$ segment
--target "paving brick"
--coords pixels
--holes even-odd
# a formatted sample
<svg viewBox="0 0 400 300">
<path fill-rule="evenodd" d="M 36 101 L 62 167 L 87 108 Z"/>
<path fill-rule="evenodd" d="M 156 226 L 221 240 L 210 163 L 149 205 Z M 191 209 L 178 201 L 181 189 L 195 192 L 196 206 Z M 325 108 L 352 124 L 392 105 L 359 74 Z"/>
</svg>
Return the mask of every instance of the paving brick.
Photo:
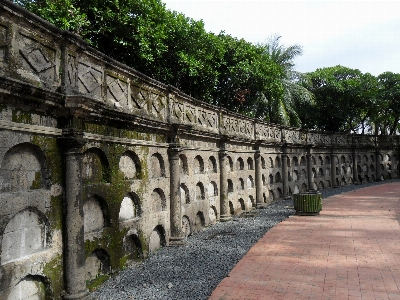
<svg viewBox="0 0 400 300">
<path fill-rule="evenodd" d="M 324 200 L 322 212 L 317 216 L 293 216 L 277 225 L 253 246 L 247 254 L 231 272 L 230 277 L 224 279 L 214 292 L 210 299 L 216 300 L 218 295 L 223 295 L 223 299 L 228 300 L 236 299 L 240 295 L 246 299 L 287 299 L 291 300 L 314 299 L 369 299 L 400 299 L 400 183 L 389 183 L 333 196 Z"/>
</svg>

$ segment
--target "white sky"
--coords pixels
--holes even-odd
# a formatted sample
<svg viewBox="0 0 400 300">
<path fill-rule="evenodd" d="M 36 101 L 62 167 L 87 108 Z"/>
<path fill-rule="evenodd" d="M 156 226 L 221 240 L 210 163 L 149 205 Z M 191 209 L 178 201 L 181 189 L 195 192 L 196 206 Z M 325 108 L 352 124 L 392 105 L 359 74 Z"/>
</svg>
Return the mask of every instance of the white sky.
<svg viewBox="0 0 400 300">
<path fill-rule="evenodd" d="M 358 69 L 364 73 L 368 72 L 376 76 L 386 71 L 400 73 L 400 1 L 329 1 L 325 0 L 303 1 L 244 0 L 240 1 L 224 0 L 162 0 L 168 9 L 177 11 L 196 20 L 203 20 L 207 31 L 218 33 L 223 30 L 228 34 L 255 43 L 266 41 L 271 36 L 277 34 L 281 36 L 281 44 L 288 46 L 297 44 L 303 47 L 303 54 L 295 60 L 296 70 L 303 72 L 314 71 L 318 68 L 340 65 L 354 69 Z"/>
</svg>

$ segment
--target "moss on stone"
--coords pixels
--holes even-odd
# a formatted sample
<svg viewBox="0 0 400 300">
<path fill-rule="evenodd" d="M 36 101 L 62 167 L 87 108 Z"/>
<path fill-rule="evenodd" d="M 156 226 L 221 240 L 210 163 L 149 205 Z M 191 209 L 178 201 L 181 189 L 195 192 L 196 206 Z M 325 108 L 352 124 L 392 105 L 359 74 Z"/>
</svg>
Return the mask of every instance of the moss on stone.
<svg viewBox="0 0 400 300">
<path fill-rule="evenodd" d="M 57 139 L 53 137 L 34 135 L 31 142 L 35 145 L 39 146 L 44 153 L 46 158 L 46 164 L 49 169 L 51 182 L 53 184 L 62 184 L 63 178 L 62 154 L 61 150 L 58 145 Z"/>
<path fill-rule="evenodd" d="M 46 287 L 46 300 L 57 299 L 61 299 L 61 295 L 64 288 L 63 283 L 63 266 L 62 255 L 60 254 L 55 257 L 43 267 L 43 272 L 45 276 L 50 281 L 50 286 Z"/>
<path fill-rule="evenodd" d="M 41 173 L 42 172 L 39 171 L 35 172 L 35 178 L 32 183 L 30 189 L 40 189 L 42 186 L 42 182 Z"/>
<path fill-rule="evenodd" d="M 18 123 L 28 124 L 32 124 L 32 114 L 29 112 L 24 111 L 17 109 L 13 109 L 12 112 L 12 121 Z"/>
<path fill-rule="evenodd" d="M 86 285 L 89 290 L 89 291 L 93 291 L 99 286 L 104 283 L 104 282 L 110 278 L 110 275 L 104 274 L 100 274 L 94 279 L 86 282 Z"/>
</svg>

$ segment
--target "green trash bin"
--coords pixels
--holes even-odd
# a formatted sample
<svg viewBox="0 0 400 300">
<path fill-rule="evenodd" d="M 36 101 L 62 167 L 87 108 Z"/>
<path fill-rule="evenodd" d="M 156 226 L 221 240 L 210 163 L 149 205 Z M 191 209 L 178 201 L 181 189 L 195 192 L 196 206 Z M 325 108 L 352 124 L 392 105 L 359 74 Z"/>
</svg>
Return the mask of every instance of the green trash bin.
<svg viewBox="0 0 400 300">
<path fill-rule="evenodd" d="M 293 196 L 293 200 L 294 208 L 296 212 L 297 215 L 315 215 L 319 214 L 322 209 L 322 195 L 320 192 L 316 191 L 310 191 L 310 192 L 295 194 Z"/>
</svg>

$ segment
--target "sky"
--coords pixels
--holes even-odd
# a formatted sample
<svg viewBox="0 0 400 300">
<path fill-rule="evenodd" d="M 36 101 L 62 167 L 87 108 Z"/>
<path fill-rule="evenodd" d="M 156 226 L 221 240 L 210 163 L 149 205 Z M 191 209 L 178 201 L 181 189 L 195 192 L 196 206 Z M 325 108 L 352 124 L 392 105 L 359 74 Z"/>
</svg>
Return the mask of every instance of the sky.
<svg viewBox="0 0 400 300">
<path fill-rule="evenodd" d="M 298 44 L 303 48 L 303 54 L 295 59 L 295 70 L 302 72 L 312 72 L 319 68 L 329 67 L 340 65 L 377 76 L 387 71 L 400 73 L 400 1 L 344 1 L 332 1 L 324 0 L 304 1 L 244 0 L 240 1 L 224 0 L 162 0 L 168 9 L 183 13 L 187 17 L 204 21 L 206 31 L 218 34 L 222 31 L 235 37 L 244 39 L 253 43 L 262 43 L 272 36 L 276 35 L 281 36 L 281 45 L 288 46 Z"/>
</svg>

